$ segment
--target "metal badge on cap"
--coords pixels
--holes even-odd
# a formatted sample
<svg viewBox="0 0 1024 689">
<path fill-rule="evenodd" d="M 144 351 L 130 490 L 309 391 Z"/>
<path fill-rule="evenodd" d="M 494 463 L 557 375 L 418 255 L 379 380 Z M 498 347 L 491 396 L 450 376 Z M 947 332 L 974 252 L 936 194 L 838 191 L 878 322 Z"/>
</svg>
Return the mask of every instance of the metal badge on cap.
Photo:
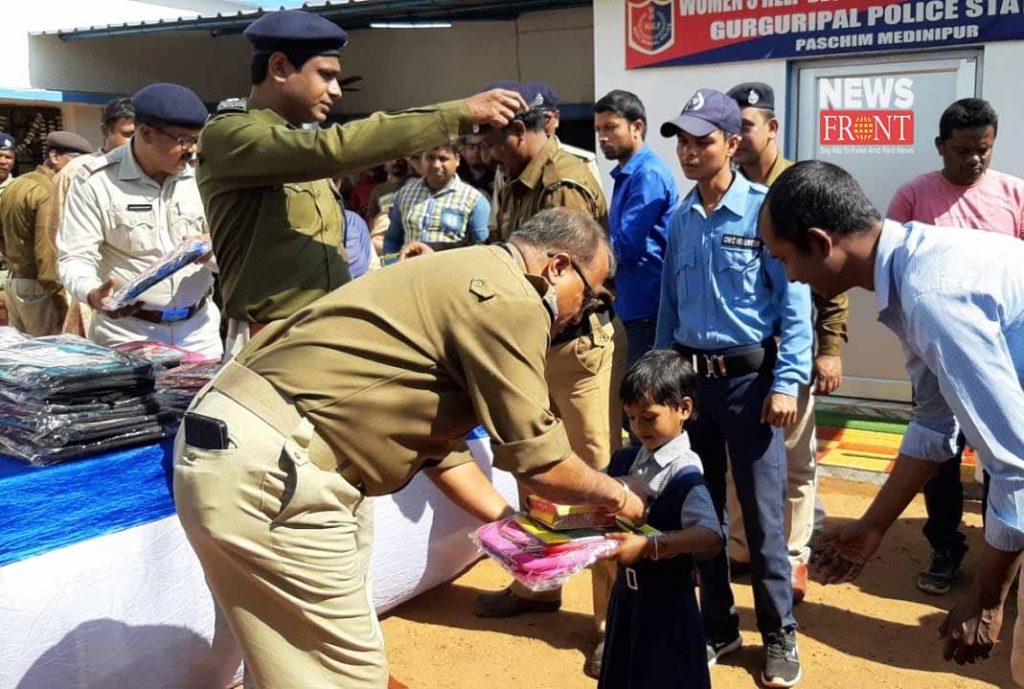
<svg viewBox="0 0 1024 689">
<path fill-rule="evenodd" d="M 752 106 L 757 104 L 760 100 L 760 96 L 755 89 L 750 89 L 747 95 L 747 100 L 748 104 Z"/>
<path fill-rule="evenodd" d="M 705 102 L 703 95 L 699 90 L 690 100 L 687 104 L 685 110 L 690 111 L 699 110 L 703 107 Z"/>
</svg>

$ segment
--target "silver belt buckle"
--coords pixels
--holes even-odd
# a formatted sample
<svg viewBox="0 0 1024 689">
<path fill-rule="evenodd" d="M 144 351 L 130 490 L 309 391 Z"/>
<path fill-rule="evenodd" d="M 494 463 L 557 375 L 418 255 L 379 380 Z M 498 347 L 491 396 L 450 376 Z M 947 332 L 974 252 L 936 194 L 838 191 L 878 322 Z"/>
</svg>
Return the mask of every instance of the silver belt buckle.
<svg viewBox="0 0 1024 689">
<path fill-rule="evenodd" d="M 627 588 L 634 591 L 638 591 L 638 585 L 636 572 L 634 568 L 630 567 L 625 567 L 626 582 Z"/>
</svg>

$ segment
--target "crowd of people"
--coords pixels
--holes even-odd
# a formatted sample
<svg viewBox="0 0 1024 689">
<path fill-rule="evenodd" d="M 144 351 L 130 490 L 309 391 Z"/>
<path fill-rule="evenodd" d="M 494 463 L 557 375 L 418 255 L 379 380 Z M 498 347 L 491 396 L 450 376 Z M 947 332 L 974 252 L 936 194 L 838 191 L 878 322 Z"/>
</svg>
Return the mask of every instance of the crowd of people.
<svg viewBox="0 0 1024 689">
<path fill-rule="evenodd" d="M 603 184 L 592 155 L 559 141 L 559 94 L 544 82 L 496 82 L 466 99 L 327 126 L 331 105 L 341 96 L 339 56 L 348 36 L 333 22 L 298 10 L 262 16 L 244 32 L 252 45 L 251 94 L 222 104 L 211 119 L 198 95 L 182 85 L 156 83 L 103 108 L 101 150 L 71 132 L 52 132 L 37 170 L 11 178 L 12 137 L 0 134 L 0 250 L 7 262 L 6 299 L 11 325 L 34 337 L 70 331 L 106 345 L 153 339 L 227 362 L 186 416 L 177 442 L 174 489 L 179 515 L 222 612 L 239 644 L 253 687 L 297 686 L 384 687 L 387 677 L 383 640 L 366 588 L 372 527 L 369 497 L 395 492 L 421 470 L 452 500 L 483 521 L 514 513 L 460 443 L 478 423 L 491 436 L 495 466 L 516 474 L 523 491 L 561 502 L 591 504 L 660 530 L 657 536 L 617 535 L 618 550 L 592 568 L 596 644 L 588 668 L 602 687 L 710 686 L 709 668 L 743 644 L 730 578 L 749 570 L 766 687 L 794 687 L 802 678 L 795 611 L 812 577 L 825 584 L 856 577 L 906 503 L 924 485 L 932 557 L 916 584 L 931 594 L 948 593 L 968 547 L 961 531 L 960 457 L 970 442 L 987 472 L 986 549 L 971 593 L 943 625 L 946 658 L 974 662 L 990 650 L 1024 536 L 1020 512 L 1024 287 L 1019 244 L 997 234 L 1024 239 L 1024 180 L 989 169 L 999 122 L 989 103 L 970 97 L 946 108 L 935 142 L 943 167 L 900 186 L 883 220 L 848 174 L 826 163 L 787 161 L 780 152 L 773 88 L 760 82 L 699 89 L 657 133 L 675 140 L 678 163 L 694 187 L 682 195 L 668 166 L 648 147 L 648 113 L 636 94 L 616 89 L 595 101 L 594 128 L 601 153 L 616 165 Z M 914 414 L 892 476 L 863 519 L 837 530 L 827 525 L 817 494 L 814 400 L 841 385 L 849 309 L 846 290 L 858 286 L 877 292 L 881 320 L 902 338 L 915 391 Z M 126 307 L 112 307 L 116 288 L 189 238 L 209 238 L 214 250 Z M 498 617 L 560 609 L 561 591 L 534 592 L 515 581 L 476 600 L 476 615 Z"/>
</svg>

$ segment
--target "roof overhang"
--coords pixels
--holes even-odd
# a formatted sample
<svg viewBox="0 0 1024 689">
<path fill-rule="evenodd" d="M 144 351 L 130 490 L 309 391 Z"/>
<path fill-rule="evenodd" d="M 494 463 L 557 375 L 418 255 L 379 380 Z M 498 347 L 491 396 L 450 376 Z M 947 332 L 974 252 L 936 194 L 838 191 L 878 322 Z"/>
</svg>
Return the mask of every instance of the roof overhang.
<svg viewBox="0 0 1024 689">
<path fill-rule="evenodd" d="M 593 0 L 337 0 L 332 2 L 307 3 L 301 8 L 305 11 L 321 15 L 343 26 L 346 30 L 368 28 L 372 22 L 438 22 L 504 20 L 516 19 L 521 13 L 545 10 L 590 7 Z M 62 40 L 69 41 L 179 31 L 208 31 L 214 36 L 237 34 L 268 10 L 260 10 L 210 16 L 191 16 L 165 20 L 96 26 L 53 31 L 36 32 L 32 35 L 56 35 Z"/>
</svg>

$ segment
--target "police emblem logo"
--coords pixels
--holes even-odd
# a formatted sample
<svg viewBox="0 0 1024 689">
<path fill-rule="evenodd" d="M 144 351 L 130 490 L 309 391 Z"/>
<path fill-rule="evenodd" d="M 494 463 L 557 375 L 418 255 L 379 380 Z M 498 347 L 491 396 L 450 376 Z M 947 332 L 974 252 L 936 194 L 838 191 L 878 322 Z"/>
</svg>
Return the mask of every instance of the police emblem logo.
<svg viewBox="0 0 1024 689">
<path fill-rule="evenodd" d="M 654 55 L 664 52 L 675 43 L 675 19 L 673 11 L 674 0 L 627 0 L 626 5 L 627 34 L 630 48 L 643 54 Z"/>
<path fill-rule="evenodd" d="M 705 101 L 702 93 L 699 90 L 688 102 L 683 111 L 691 111 L 700 110 L 704 105 Z"/>
<path fill-rule="evenodd" d="M 544 104 L 544 98 L 542 94 L 538 93 L 534 97 L 529 104 L 530 109 L 536 109 L 542 107 Z"/>
<path fill-rule="evenodd" d="M 752 106 L 757 104 L 760 100 L 760 96 L 755 89 L 751 89 L 747 95 L 747 103 Z"/>
</svg>

